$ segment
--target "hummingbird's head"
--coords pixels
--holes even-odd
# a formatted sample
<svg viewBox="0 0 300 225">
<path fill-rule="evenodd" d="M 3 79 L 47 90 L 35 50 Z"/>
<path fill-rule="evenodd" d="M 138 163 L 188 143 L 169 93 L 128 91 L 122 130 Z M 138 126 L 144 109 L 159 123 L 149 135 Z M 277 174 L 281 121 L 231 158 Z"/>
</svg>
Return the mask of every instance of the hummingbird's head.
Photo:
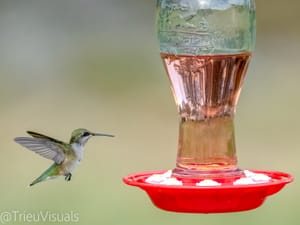
<svg viewBox="0 0 300 225">
<path fill-rule="evenodd" d="M 101 136 L 114 137 L 113 135 L 107 134 L 97 133 L 91 132 L 86 129 L 82 128 L 80 128 L 75 130 L 74 130 L 71 135 L 70 144 L 75 143 L 77 143 L 81 145 L 85 145 L 89 139 L 90 137 L 95 136 Z"/>
</svg>

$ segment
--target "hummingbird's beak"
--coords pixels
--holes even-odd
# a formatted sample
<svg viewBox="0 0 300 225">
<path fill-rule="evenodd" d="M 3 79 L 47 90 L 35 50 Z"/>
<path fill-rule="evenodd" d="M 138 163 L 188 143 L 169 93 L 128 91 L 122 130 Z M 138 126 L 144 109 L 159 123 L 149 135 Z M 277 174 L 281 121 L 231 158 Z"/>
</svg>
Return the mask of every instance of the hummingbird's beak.
<svg viewBox="0 0 300 225">
<path fill-rule="evenodd" d="M 99 133 L 91 133 L 92 136 L 103 136 L 110 137 L 114 137 L 114 135 L 107 134 Z"/>
</svg>

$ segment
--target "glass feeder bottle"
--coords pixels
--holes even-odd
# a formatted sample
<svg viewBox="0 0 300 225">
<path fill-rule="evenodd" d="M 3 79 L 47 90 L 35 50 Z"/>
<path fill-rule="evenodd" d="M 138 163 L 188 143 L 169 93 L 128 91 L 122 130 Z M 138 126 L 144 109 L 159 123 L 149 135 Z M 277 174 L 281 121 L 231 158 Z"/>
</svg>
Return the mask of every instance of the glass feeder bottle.
<svg viewBox="0 0 300 225">
<path fill-rule="evenodd" d="M 178 110 L 180 118 L 177 159 L 174 174 L 180 176 L 218 176 L 235 175 L 239 174 L 234 135 L 234 118 L 236 107 L 255 41 L 255 5 L 253 0 L 157 0 L 157 32 L 162 60 L 167 73 Z"/>
</svg>

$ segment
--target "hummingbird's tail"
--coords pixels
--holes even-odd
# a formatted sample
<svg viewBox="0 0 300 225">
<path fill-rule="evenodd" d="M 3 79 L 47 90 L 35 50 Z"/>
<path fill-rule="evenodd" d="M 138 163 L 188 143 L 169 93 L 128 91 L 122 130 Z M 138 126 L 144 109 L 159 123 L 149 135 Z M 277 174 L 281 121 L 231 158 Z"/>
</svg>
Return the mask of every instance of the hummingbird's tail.
<svg viewBox="0 0 300 225">
<path fill-rule="evenodd" d="M 50 179 L 54 178 L 58 175 L 57 166 L 59 166 L 55 163 L 53 164 L 44 172 L 29 185 L 30 186 L 32 186 L 40 182 Z"/>
</svg>

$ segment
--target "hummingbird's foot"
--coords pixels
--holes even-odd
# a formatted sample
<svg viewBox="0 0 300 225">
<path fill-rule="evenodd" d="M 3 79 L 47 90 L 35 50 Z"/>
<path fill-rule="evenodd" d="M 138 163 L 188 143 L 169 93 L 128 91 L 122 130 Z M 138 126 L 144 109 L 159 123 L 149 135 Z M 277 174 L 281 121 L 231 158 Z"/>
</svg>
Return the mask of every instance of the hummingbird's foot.
<svg viewBox="0 0 300 225">
<path fill-rule="evenodd" d="M 66 181 L 70 181 L 72 176 L 71 172 L 70 174 L 69 172 L 67 175 L 66 173 L 65 179 Z"/>
</svg>

